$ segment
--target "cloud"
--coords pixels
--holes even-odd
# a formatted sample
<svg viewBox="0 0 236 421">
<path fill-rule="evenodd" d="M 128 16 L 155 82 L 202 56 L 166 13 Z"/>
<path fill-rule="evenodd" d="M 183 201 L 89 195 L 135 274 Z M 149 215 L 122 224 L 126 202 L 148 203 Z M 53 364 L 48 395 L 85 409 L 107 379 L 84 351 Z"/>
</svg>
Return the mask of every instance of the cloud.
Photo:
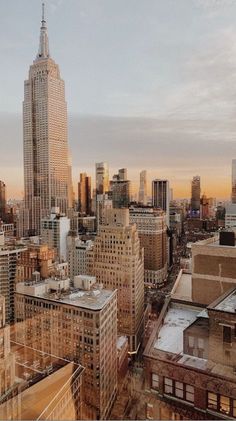
<svg viewBox="0 0 236 421">
<path fill-rule="evenodd" d="M 195 52 L 182 69 L 184 76 L 184 83 L 176 86 L 166 99 L 167 114 L 174 118 L 219 119 L 226 119 L 233 118 L 236 113 L 236 104 L 235 100 L 236 94 L 236 31 L 233 27 L 223 30 L 216 36 L 209 37 L 202 51 Z"/>
</svg>

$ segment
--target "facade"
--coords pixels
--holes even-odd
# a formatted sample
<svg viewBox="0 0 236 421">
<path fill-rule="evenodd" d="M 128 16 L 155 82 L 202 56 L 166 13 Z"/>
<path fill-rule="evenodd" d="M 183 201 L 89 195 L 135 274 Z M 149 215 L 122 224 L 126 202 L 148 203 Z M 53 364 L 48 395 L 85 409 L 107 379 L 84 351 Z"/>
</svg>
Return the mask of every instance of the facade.
<svg viewBox="0 0 236 421">
<path fill-rule="evenodd" d="M 130 196 L 131 184 L 130 180 L 127 180 L 127 169 L 123 168 L 125 169 L 119 169 L 118 174 L 113 175 L 113 179 L 110 183 L 110 189 L 112 193 L 112 198 L 113 208 L 119 208 L 128 207 L 130 202 Z"/>
<path fill-rule="evenodd" d="M 50 56 L 46 23 L 43 10 L 42 22 L 40 33 L 40 37 L 39 50 L 36 58 L 30 67 L 28 80 L 24 82 L 23 123 L 24 151 L 24 175 L 25 197 L 25 207 L 29 213 L 29 235 L 38 235 L 40 232 L 40 225 L 41 219 L 49 216 L 52 207 L 59 207 L 61 213 L 66 213 L 68 208 L 72 206 L 71 187 L 71 177 L 69 174 L 69 163 L 67 133 L 67 107 L 65 99 L 64 82 L 60 76 L 59 67 Z"/>
<path fill-rule="evenodd" d="M 0 294 L 5 297 L 6 315 L 6 322 L 8 323 L 14 321 L 14 294 L 16 278 L 17 270 L 17 263 L 19 258 L 21 254 L 27 250 L 23 245 L 5 245 L 3 240 L 1 245 L 0 243 Z M 4 234 L 2 237 L 4 240 Z"/>
<path fill-rule="evenodd" d="M 0 180 L 0 220 L 2 220 L 4 221 L 6 213 L 6 186 L 4 182 Z"/>
<path fill-rule="evenodd" d="M 144 353 L 146 390 L 150 392 L 147 406 L 152 419 L 229 419 L 236 418 L 236 382 L 234 370 L 235 364 L 236 341 L 234 333 L 236 318 L 234 305 L 236 294 L 235 289 L 216 299 L 217 301 L 205 308 L 194 303 L 185 296 L 167 300 L 149 340 Z M 182 287 L 182 293 L 187 294 L 189 287 L 186 283 L 186 289 Z"/>
<path fill-rule="evenodd" d="M 83 214 L 87 215 L 91 215 L 91 177 L 87 176 L 87 174 L 85 173 L 81 173 L 80 176 L 80 181 L 78 184 L 78 211 Z"/>
<path fill-rule="evenodd" d="M 108 163 L 106 162 L 99 162 L 101 163 L 96 163 L 96 195 L 101 194 L 107 193 L 109 190 L 109 170 Z"/>
<path fill-rule="evenodd" d="M 200 215 L 201 219 L 211 219 L 215 218 L 216 200 L 213 198 L 207 198 L 207 196 L 203 194 L 200 200 Z"/>
<path fill-rule="evenodd" d="M 140 245 L 137 228 L 129 222 L 129 209 L 109 209 L 104 212 L 103 224 L 99 226 L 99 232 L 94 242 L 92 272 L 96 277 L 98 282 L 102 283 L 105 288 L 114 289 L 118 289 L 118 333 L 128 337 L 129 345 L 129 351 L 134 354 L 138 351 L 141 341 L 143 333 L 144 293 L 144 263 L 143 250 Z"/>
<path fill-rule="evenodd" d="M 200 176 L 194 176 L 191 183 L 191 212 L 192 216 L 200 216 L 200 197 L 201 191 L 200 180 Z"/>
<path fill-rule="evenodd" d="M 232 162 L 232 203 L 235 204 L 236 204 L 236 159 L 233 159 Z"/>
<path fill-rule="evenodd" d="M 111 199 L 109 198 L 108 194 L 99 194 L 101 195 L 97 195 L 96 209 L 97 223 L 97 230 L 98 230 L 100 225 L 103 224 L 104 219 L 104 215 L 106 211 L 106 210 L 111 209 L 113 208 L 113 204 Z"/>
<path fill-rule="evenodd" d="M 50 217 L 43 218 L 41 222 L 41 231 L 42 243 L 47 244 L 50 248 L 54 248 L 56 252 L 56 256 L 61 260 L 66 260 L 67 253 L 66 246 L 67 236 L 70 230 L 70 220 L 65 216 L 59 214 L 59 209 L 53 208 Z"/>
<path fill-rule="evenodd" d="M 152 181 L 152 204 L 154 208 L 161 208 L 166 214 L 166 221 L 168 228 L 169 226 L 169 201 L 170 197 L 169 190 L 169 180 L 164 180 L 156 179 Z"/>
<path fill-rule="evenodd" d="M 208 305 L 218 298 L 222 293 L 226 292 L 236 285 L 236 249 L 234 235 L 232 231 L 233 239 L 233 245 L 222 244 L 221 237 L 214 237 L 192 244 L 192 297 L 193 301 L 201 304 Z"/>
<path fill-rule="evenodd" d="M 84 387 L 86 392 L 84 396 L 84 419 L 107 419 L 117 392 L 117 351 L 116 347 L 117 333 L 117 296 L 116 291 L 106 290 L 95 284 L 96 278 L 85 276 L 79 276 L 74 282 L 74 287 L 70 288 L 70 280 L 53 278 L 47 280 L 43 282 L 18 283 L 16 287 L 16 322 L 20 322 L 20 326 L 17 332 L 17 342 L 22 343 L 47 353 L 49 352 L 59 357 L 79 362 L 85 367 L 84 378 Z"/>
<path fill-rule="evenodd" d="M 20 238 L 28 236 L 29 224 L 29 210 L 21 206 L 17 213 L 16 220 L 16 234 L 17 238 Z"/>
<path fill-rule="evenodd" d="M 41 245 L 30 243 L 26 245 L 27 247 L 19 256 L 17 263 L 16 282 L 20 282 L 30 280 L 32 279 L 32 275 L 35 271 L 39 272 L 40 276 L 44 279 L 48 277 L 53 270 L 53 263 L 55 255 L 55 251 L 46 244 Z"/>
<path fill-rule="evenodd" d="M 140 178 L 139 195 L 139 203 L 141 203 L 143 205 L 147 205 L 147 172 L 148 171 L 144 170 L 140 172 Z"/>
<path fill-rule="evenodd" d="M 90 253 L 94 243 L 90 240 L 86 241 L 82 241 L 75 233 L 71 232 L 67 238 L 67 259 L 69 267 L 69 276 L 72 281 L 76 275 L 84 275 L 90 272 Z"/>
<path fill-rule="evenodd" d="M 227 228 L 236 227 L 236 202 L 225 206 L 225 227 Z"/>
<path fill-rule="evenodd" d="M 140 241 L 140 246 L 144 248 L 144 281 L 147 286 L 155 287 L 165 282 L 167 275 L 167 228 L 165 211 L 155 209 L 142 207 L 144 208 L 130 208 L 130 222 L 136 225 Z"/>
</svg>

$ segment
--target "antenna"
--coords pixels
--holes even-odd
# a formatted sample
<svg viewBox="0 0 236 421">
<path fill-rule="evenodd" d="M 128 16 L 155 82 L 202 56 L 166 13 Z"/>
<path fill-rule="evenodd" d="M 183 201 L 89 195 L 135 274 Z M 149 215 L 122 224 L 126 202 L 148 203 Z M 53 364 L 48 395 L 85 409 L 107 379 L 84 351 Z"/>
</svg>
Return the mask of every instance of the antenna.
<svg viewBox="0 0 236 421">
<path fill-rule="evenodd" d="M 45 4 L 43 1 L 42 6 L 42 22 L 45 22 Z"/>
</svg>

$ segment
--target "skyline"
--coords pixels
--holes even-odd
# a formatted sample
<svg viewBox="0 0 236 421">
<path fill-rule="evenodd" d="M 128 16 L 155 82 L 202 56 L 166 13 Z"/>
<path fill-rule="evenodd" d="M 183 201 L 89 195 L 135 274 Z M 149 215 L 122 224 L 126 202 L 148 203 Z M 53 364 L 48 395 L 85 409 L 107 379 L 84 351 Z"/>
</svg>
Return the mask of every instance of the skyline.
<svg viewBox="0 0 236 421">
<path fill-rule="evenodd" d="M 79 4 L 73 0 L 65 1 L 46 1 L 46 9 L 50 40 L 50 53 L 60 65 L 62 76 L 66 84 L 66 95 L 69 112 L 69 141 L 73 159 L 74 181 L 78 181 L 80 172 L 86 171 L 94 180 L 95 162 L 108 161 L 110 166 L 110 179 L 119 167 L 127 167 L 129 177 L 137 187 L 140 170 L 148 170 L 148 185 L 153 178 L 169 178 L 175 197 L 189 197 L 191 177 L 199 173 L 202 181 L 202 193 L 221 198 L 230 197 L 231 171 L 231 160 L 236 154 L 233 142 L 235 136 L 233 83 L 236 64 L 234 49 L 233 12 L 236 8 L 236 4 L 230 1 L 180 1 L 177 8 L 172 1 L 160 2 L 149 1 L 149 8 L 145 8 L 142 2 L 134 2 L 137 6 L 134 11 L 132 0 L 125 6 L 124 0 L 116 4 L 103 0 L 99 6 L 83 1 Z M 3 4 L 3 24 L 1 28 L 7 41 L 2 47 L 6 56 L 3 68 L 6 73 L 0 104 L 1 138 L 7 153 L 0 161 L 5 174 L 1 177 L 7 186 L 8 196 L 22 197 L 23 182 L 21 112 L 23 96 L 23 81 L 27 76 L 27 65 L 32 62 L 37 52 L 38 38 L 38 25 L 40 20 L 41 4 L 37 1 L 23 0 L 13 11 L 8 4 Z M 192 17 L 189 29 L 181 29 L 181 22 Z M 123 29 L 118 34 L 111 30 L 111 21 Z M 71 41 L 76 35 L 81 42 L 76 49 Z M 91 71 L 92 50 L 94 54 L 93 59 L 96 65 L 96 73 Z M 18 20 L 19 7 L 28 11 Z M 182 47 L 176 57 L 176 45 L 181 42 Z M 125 55 L 132 51 L 132 60 L 125 60 Z M 61 25 L 65 16 L 71 25 Z M 78 23 L 73 16 L 79 7 Z M 123 99 L 115 95 L 115 85 Z M 14 71 L 14 60 L 18 61 L 17 72 Z M 105 39 L 108 32 L 112 35 L 110 40 Z M 202 52 L 203 40 L 206 46 Z M 197 35 L 192 31 L 195 26 Z M 9 18 L 13 24 L 9 27 Z M 113 61 L 115 54 L 118 61 Z M 153 89 L 156 82 L 158 89 Z"/>
</svg>

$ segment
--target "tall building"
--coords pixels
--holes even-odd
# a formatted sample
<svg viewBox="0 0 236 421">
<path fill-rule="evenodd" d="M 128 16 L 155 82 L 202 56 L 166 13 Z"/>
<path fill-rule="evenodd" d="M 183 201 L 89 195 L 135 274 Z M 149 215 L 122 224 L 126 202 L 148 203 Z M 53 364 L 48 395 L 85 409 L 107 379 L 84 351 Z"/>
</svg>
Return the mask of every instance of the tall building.
<svg viewBox="0 0 236 421">
<path fill-rule="evenodd" d="M 63 279 L 51 278 L 42 282 L 32 282 L 18 283 L 16 287 L 16 321 L 21 323 L 17 333 L 17 341 L 31 347 L 53 355 L 80 363 L 85 367 L 84 380 L 85 419 L 108 419 L 117 391 L 117 351 L 116 347 L 117 335 L 117 297 L 116 291 L 102 289 L 102 285 L 96 285 L 96 278 L 87 276 L 78 276 L 74 282 L 74 288 L 70 287 L 70 278 Z"/>
<path fill-rule="evenodd" d="M 144 280 L 146 285 L 153 287 L 155 287 L 165 282 L 167 275 L 167 229 L 165 212 L 164 211 L 151 208 L 130 208 L 130 222 L 136 224 L 140 241 L 140 245 L 144 248 Z"/>
<path fill-rule="evenodd" d="M 0 220 L 4 220 L 5 219 L 6 211 L 6 186 L 4 182 L 0 180 Z"/>
<path fill-rule="evenodd" d="M 27 249 L 22 245 L 4 245 L 4 236 L 0 231 L 0 236 L 1 240 L 0 245 L 0 294 L 5 297 L 6 315 L 6 319 L 7 323 L 14 321 L 14 295 L 16 278 L 17 268 L 17 263 L 21 253 L 25 252 Z"/>
<path fill-rule="evenodd" d="M 192 216 L 200 216 L 200 195 L 201 191 L 200 182 L 200 176 L 194 176 L 191 183 L 191 212 Z"/>
<path fill-rule="evenodd" d="M 152 204 L 154 208 L 161 208 L 166 214 L 166 220 L 168 227 L 169 225 L 169 204 L 170 200 L 169 187 L 169 180 L 164 180 L 156 179 L 152 181 Z"/>
<path fill-rule="evenodd" d="M 147 172 L 148 171 L 144 170 L 140 172 L 140 178 L 139 195 L 139 203 L 146 205 L 147 203 Z"/>
<path fill-rule="evenodd" d="M 225 215 L 223 211 L 222 210 L 221 219 L 225 219 L 225 227 L 227 228 L 236 227 L 236 203 L 230 203 L 232 204 L 227 204 L 224 209 L 225 209 Z"/>
<path fill-rule="evenodd" d="M 60 76 L 59 66 L 55 62 L 50 56 L 46 23 L 44 15 L 44 4 L 40 34 L 39 51 L 33 63 L 30 67 L 28 80 L 24 82 L 23 123 L 24 151 L 24 175 L 25 197 L 25 207 L 29 212 L 29 234 L 34 235 L 40 234 L 40 222 L 42 218 L 49 216 L 52 207 L 59 207 L 61 213 L 66 213 L 68 208 L 72 203 L 71 190 L 71 177 L 69 174 L 69 163 L 67 133 L 67 107 L 65 99 L 65 91 L 64 82 Z"/>
<path fill-rule="evenodd" d="M 96 207 L 97 225 L 97 231 L 99 228 L 100 224 L 103 224 L 104 219 L 104 215 L 107 209 L 111 209 L 113 208 L 113 204 L 111 199 L 109 198 L 108 194 L 99 194 L 101 195 L 97 195 Z"/>
<path fill-rule="evenodd" d="M 114 175 L 112 180 L 110 183 L 110 189 L 112 193 L 112 198 L 113 208 L 117 208 L 128 207 L 130 202 L 130 194 L 131 186 L 130 188 L 131 183 L 130 180 L 127 180 L 127 169 L 123 168 L 118 170 L 118 174 Z"/>
<path fill-rule="evenodd" d="M 70 219 L 63 215 L 60 215 L 59 208 L 53 208 L 50 217 L 43 218 L 41 222 L 41 235 L 43 243 L 48 245 L 50 248 L 54 248 L 56 251 L 56 255 L 61 261 L 66 261 L 67 253 L 66 240 L 67 242 L 67 236 L 70 230 Z"/>
<path fill-rule="evenodd" d="M 83 241 L 77 236 L 75 232 L 70 232 L 67 238 L 67 258 L 69 269 L 69 275 L 71 280 L 73 280 L 75 276 L 80 275 L 84 275 L 90 272 L 90 255 L 93 245 L 93 241 L 89 240 Z"/>
<path fill-rule="evenodd" d="M 143 250 L 140 246 L 140 242 L 136 226 L 130 223 L 128 209 L 107 209 L 104 213 L 102 224 L 99 228 L 99 232 L 94 242 L 93 253 L 93 274 L 97 277 L 97 281 L 103 284 L 105 288 L 118 290 L 118 333 L 127 336 L 129 343 L 129 351 L 133 353 L 137 352 L 141 342 L 143 331 L 144 297 L 144 263 Z"/>
<path fill-rule="evenodd" d="M 236 159 L 233 159 L 232 162 L 232 203 L 236 204 Z"/>
<path fill-rule="evenodd" d="M 78 211 L 83 214 L 87 215 L 91 215 L 91 177 L 87 176 L 87 174 L 85 173 L 81 173 L 80 176 L 80 181 L 78 184 Z"/>
<path fill-rule="evenodd" d="M 108 192 L 109 190 L 109 170 L 108 163 L 106 162 L 102 162 L 100 163 L 96 163 L 96 195 L 99 194 L 103 194 Z"/>
</svg>

